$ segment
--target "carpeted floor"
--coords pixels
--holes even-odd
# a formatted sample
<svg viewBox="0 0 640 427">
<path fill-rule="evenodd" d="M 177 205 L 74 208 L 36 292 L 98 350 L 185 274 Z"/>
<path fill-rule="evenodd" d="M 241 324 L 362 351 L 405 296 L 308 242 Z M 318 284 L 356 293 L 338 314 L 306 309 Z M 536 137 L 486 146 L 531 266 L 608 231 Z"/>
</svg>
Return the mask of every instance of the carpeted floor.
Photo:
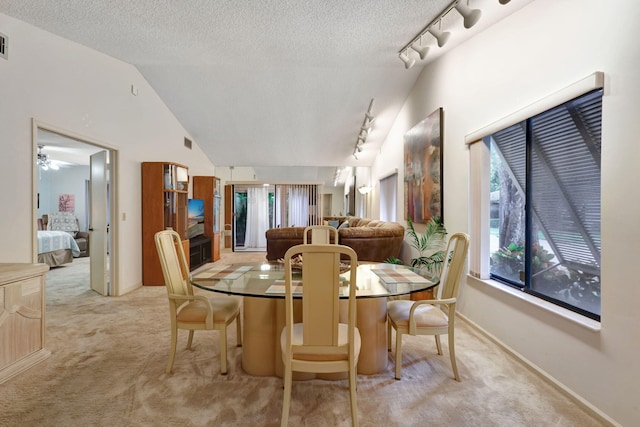
<svg viewBox="0 0 640 427">
<path fill-rule="evenodd" d="M 282 380 L 274 377 L 252 377 L 243 372 L 240 365 L 241 348 L 236 347 L 235 326 L 229 328 L 229 375 L 220 375 L 218 333 L 209 331 L 195 334 L 193 351 L 185 351 L 186 331 L 180 335 L 174 371 L 171 375 L 164 374 L 170 337 L 165 287 L 144 287 L 121 297 L 102 297 L 88 289 L 88 258 L 47 272 L 47 347 L 52 353 L 50 358 L 0 386 L 0 426 L 277 426 L 281 420 Z M 446 345 L 444 356 L 437 356 L 432 337 L 405 337 L 403 375 L 400 381 L 394 380 L 392 359 L 385 371 L 376 375 L 358 377 L 359 422 L 363 426 L 600 426 L 600 422 L 461 320 L 457 325 L 457 353 L 462 382 L 453 381 Z M 313 381 L 294 382 L 290 425 L 321 426 L 350 425 L 347 381 Z M 223 253 L 222 263 L 244 260 L 263 259 L 264 253 Z"/>
</svg>

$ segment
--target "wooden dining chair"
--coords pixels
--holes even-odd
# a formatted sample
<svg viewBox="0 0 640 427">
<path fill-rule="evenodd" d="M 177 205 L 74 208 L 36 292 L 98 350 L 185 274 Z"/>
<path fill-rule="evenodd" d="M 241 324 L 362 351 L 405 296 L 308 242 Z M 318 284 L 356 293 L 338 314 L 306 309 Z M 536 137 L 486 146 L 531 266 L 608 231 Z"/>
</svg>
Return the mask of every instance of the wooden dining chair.
<svg viewBox="0 0 640 427">
<path fill-rule="evenodd" d="M 291 399 L 292 371 L 319 373 L 348 372 L 352 423 L 358 426 L 356 395 L 356 385 L 357 365 L 361 344 L 360 334 L 356 326 L 356 290 L 357 256 L 354 250 L 346 246 L 329 244 L 302 244 L 290 248 L 285 255 L 285 325 L 281 334 L 281 347 L 284 366 L 284 393 L 281 426 L 287 425 Z M 291 259 L 301 254 L 304 260 L 302 266 L 302 323 L 294 323 L 293 293 Z M 344 253 L 348 258 L 350 267 L 349 286 L 341 286 L 340 276 L 341 257 Z M 348 292 L 347 324 L 340 322 L 340 296 L 342 292 Z"/>
<path fill-rule="evenodd" d="M 178 329 L 190 330 L 186 349 L 191 348 L 195 330 L 218 330 L 220 334 L 220 343 L 221 373 L 227 374 L 227 328 L 235 319 L 237 324 L 237 346 L 242 345 L 240 306 L 240 299 L 236 297 L 224 296 L 209 298 L 194 294 L 188 267 L 180 236 L 176 231 L 166 230 L 155 233 L 155 243 L 160 260 L 168 296 L 170 313 L 171 329 L 171 345 L 169 359 L 165 373 L 170 373 L 173 366 L 176 350 Z"/>
<path fill-rule="evenodd" d="M 442 355 L 440 335 L 447 333 L 450 357 L 455 380 L 460 381 L 455 357 L 454 340 L 454 323 L 458 288 L 467 255 L 469 244 L 469 236 L 464 233 L 455 233 L 450 237 L 445 252 L 445 260 L 442 271 L 436 299 L 414 301 L 408 300 L 396 300 L 387 302 L 388 322 L 388 349 L 391 350 L 391 330 L 395 329 L 396 333 L 395 358 L 395 379 L 401 379 L 402 363 L 402 334 L 419 335 L 434 335 L 438 354 Z"/>
<path fill-rule="evenodd" d="M 324 243 L 328 244 L 331 243 L 337 245 L 338 243 L 338 229 L 329 225 L 309 225 L 311 226 L 305 227 L 302 239 L 302 243 L 306 244 L 313 243 L 320 244 Z M 311 233 L 311 242 L 308 238 Z M 333 241 L 331 241 L 331 236 L 333 233 Z"/>
</svg>

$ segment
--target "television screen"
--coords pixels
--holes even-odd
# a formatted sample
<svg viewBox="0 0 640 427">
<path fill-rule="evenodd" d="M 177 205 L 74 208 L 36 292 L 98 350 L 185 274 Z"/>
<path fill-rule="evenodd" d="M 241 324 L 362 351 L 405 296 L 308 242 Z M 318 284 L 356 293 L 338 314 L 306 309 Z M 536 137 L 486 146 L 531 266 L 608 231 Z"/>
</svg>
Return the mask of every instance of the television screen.
<svg viewBox="0 0 640 427">
<path fill-rule="evenodd" d="M 189 239 L 196 237 L 200 235 L 204 234 L 204 200 L 200 199 L 188 199 L 188 212 L 187 216 L 188 226 L 188 235 Z"/>
</svg>

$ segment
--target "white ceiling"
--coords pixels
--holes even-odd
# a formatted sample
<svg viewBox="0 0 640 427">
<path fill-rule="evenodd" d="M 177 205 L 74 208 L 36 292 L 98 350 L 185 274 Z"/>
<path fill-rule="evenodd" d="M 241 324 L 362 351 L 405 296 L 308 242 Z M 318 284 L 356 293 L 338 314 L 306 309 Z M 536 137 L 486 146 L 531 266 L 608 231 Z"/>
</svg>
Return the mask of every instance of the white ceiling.
<svg viewBox="0 0 640 427">
<path fill-rule="evenodd" d="M 398 51 L 450 4 L 452 0 L 330 0 L 314 1 L 292 0 L 198 0 L 176 1 L 138 0 L 73 0 L 55 1 L 29 0 L 0 0 L 0 12 L 135 65 L 196 142 L 217 166 L 370 166 L 425 62 L 407 70 L 398 58 Z M 502 6 L 497 0 L 468 0 L 469 6 L 480 8 L 483 14 L 478 24 L 469 30 L 463 28 L 461 15 L 452 10 L 443 20 L 441 28 L 451 30 L 451 37 L 445 48 L 438 48 L 433 37 L 426 35 L 422 43 L 432 46 L 426 61 L 433 59 L 532 0 L 514 0 Z M 357 161 L 352 155 L 366 110 L 372 97 L 375 124 Z"/>
</svg>

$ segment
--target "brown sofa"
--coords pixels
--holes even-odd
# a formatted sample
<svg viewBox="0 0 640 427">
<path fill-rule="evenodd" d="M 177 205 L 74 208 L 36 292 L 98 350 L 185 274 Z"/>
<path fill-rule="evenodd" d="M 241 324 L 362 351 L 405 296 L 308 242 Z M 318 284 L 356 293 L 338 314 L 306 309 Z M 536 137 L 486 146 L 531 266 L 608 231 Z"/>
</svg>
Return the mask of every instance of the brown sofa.
<svg viewBox="0 0 640 427">
<path fill-rule="evenodd" d="M 354 248 L 359 261 L 367 261 L 382 262 L 391 257 L 398 257 L 400 252 L 405 232 L 404 226 L 395 222 L 387 222 L 365 218 L 349 217 L 329 217 L 324 221 L 338 221 L 342 227 L 338 227 L 338 243 Z M 303 243 L 303 235 L 304 227 L 269 228 L 266 233 L 267 245 L 267 260 L 275 260 L 283 258 L 286 251 L 292 246 Z M 348 226 L 341 225 L 346 221 Z"/>
</svg>

